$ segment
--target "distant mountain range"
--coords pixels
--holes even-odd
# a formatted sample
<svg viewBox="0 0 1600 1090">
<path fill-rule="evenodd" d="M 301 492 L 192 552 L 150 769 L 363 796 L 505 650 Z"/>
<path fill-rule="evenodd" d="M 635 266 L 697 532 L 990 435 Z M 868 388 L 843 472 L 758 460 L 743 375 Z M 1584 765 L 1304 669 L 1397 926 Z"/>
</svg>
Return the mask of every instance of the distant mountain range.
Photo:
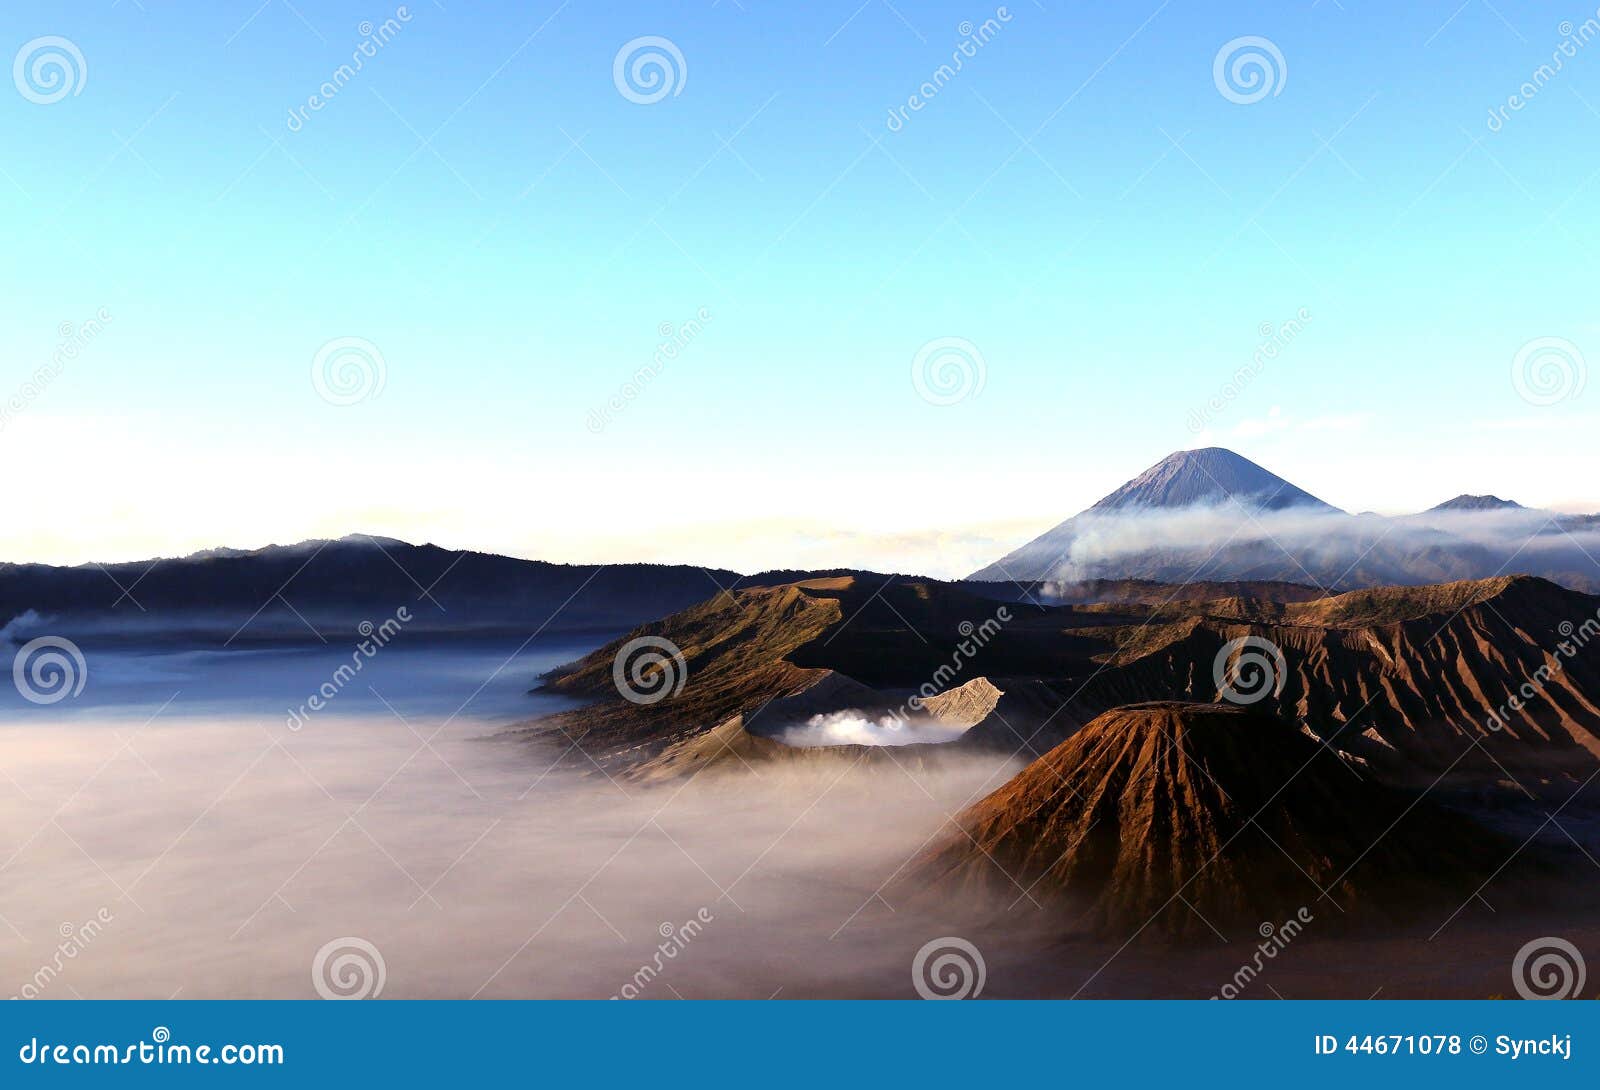
<svg viewBox="0 0 1600 1090">
<path fill-rule="evenodd" d="M 621 631 L 739 588 L 771 587 L 808 577 L 867 575 L 858 571 L 741 573 L 691 565 L 625 564 L 557 564 L 362 535 L 255 549 L 213 548 L 184 557 L 102 565 L 0 564 L 0 642 L 39 633 L 87 638 L 226 644 L 330 639 L 365 620 L 377 624 L 403 606 L 414 616 L 413 631 L 449 635 L 568 630 Z M 1072 518 L 967 578 L 981 596 L 1084 602 L 1225 596 L 1229 584 L 1280 584 L 1274 593 L 1285 600 L 1372 586 L 1425 584 L 1529 573 L 1590 593 L 1600 589 L 1600 516 L 1573 516 L 1532 509 L 1493 495 L 1461 495 L 1413 516 L 1350 515 L 1232 451 L 1209 448 L 1172 454 Z M 1189 595 L 1172 584 L 1199 587 Z"/>
<path fill-rule="evenodd" d="M 1600 591 L 1600 516 L 1567 515 L 1528 508 L 1492 495 L 1461 495 L 1419 514 L 1391 518 L 1373 514 L 1350 515 L 1230 450 L 1209 448 L 1172 454 L 1082 512 L 968 577 L 972 581 L 1032 584 L 1136 579 L 1172 583 L 1195 581 L 1292 581 L 1334 591 L 1383 585 L 1415 585 L 1518 573 L 1542 576 L 1580 590 Z"/>
<path fill-rule="evenodd" d="M 565 565 L 423 545 L 364 535 L 248 550 L 214 549 L 175 559 L 62 567 L 34 564 L 0 564 L 0 634 L 17 638 L 37 629 L 71 637 L 239 644 L 345 638 L 361 620 L 378 624 L 404 606 L 415 620 L 414 629 L 441 634 L 513 631 L 526 635 L 547 622 L 557 629 L 619 629 L 696 603 L 742 580 L 738 572 L 678 565 Z"/>
</svg>

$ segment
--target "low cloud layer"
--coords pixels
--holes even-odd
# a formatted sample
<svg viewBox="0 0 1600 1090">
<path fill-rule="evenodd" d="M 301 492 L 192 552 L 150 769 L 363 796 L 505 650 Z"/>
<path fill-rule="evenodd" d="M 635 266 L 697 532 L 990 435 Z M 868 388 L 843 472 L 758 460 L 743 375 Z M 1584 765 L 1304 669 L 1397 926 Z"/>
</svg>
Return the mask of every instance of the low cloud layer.
<svg viewBox="0 0 1600 1090">
<path fill-rule="evenodd" d="M 1523 573 L 1549 577 L 1583 589 L 1600 588 L 1600 525 L 1581 518 L 1528 510 L 1435 513 L 1397 518 L 1300 509 L 1245 514 L 1235 505 L 1079 515 L 1060 534 L 1030 551 L 1027 562 L 1013 569 L 1013 575 L 1066 582 L 1105 578 L 1144 578 L 1174 581 L 1197 579 L 1284 579 L 1336 588 L 1379 583 L 1419 583 Z"/>
<path fill-rule="evenodd" d="M 314 998 L 314 955 L 331 941 L 352 938 L 371 944 L 384 958 L 384 998 L 612 997 L 627 990 L 640 998 L 868 995 L 913 997 L 908 967 L 919 945 L 955 926 L 897 899 L 894 914 L 880 908 L 874 894 L 955 810 L 1004 781 L 1012 766 L 977 761 L 931 773 L 881 775 L 864 768 L 840 780 L 845 761 L 805 770 L 770 765 L 736 781 L 645 789 L 553 768 L 554 751 L 483 740 L 484 725 L 458 719 L 425 750 L 407 725 L 380 711 L 373 717 L 328 716 L 290 734 L 274 721 L 240 717 L 157 722 L 133 732 L 127 720 L 6 724 L 8 773 L 29 791 L 0 790 L 0 913 L 16 929 L 0 928 L 0 999 L 31 986 L 40 998 Z M 55 967 L 63 934 L 96 920 L 92 941 Z M 426 737 L 437 719 L 407 717 Z"/>
<path fill-rule="evenodd" d="M 0 644 L 22 642 L 38 631 L 43 621 L 41 615 L 33 609 L 28 609 L 14 616 L 0 628 Z"/>
</svg>

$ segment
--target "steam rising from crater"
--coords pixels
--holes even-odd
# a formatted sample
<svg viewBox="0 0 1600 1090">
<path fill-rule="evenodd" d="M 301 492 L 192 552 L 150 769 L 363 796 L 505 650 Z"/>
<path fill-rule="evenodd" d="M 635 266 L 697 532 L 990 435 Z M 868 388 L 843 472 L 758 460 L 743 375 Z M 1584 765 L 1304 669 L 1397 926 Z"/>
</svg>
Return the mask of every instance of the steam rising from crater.
<svg viewBox="0 0 1600 1090">
<path fill-rule="evenodd" d="M 857 709 L 814 715 L 804 723 L 788 727 L 777 735 L 779 741 L 791 746 L 808 747 L 847 745 L 880 746 L 899 746 L 922 743 L 945 743 L 959 738 L 968 728 L 930 718 L 910 718 L 893 715 L 872 715 Z"/>
</svg>

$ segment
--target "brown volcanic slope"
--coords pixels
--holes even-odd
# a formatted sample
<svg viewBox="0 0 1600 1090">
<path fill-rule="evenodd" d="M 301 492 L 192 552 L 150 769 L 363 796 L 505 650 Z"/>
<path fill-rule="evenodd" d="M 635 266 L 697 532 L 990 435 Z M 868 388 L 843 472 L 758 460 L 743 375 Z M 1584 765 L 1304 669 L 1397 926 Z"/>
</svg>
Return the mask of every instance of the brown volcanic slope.
<svg viewBox="0 0 1600 1090">
<path fill-rule="evenodd" d="M 1113 622 L 1088 632 L 1101 648 L 1088 668 L 1048 684 L 1065 699 L 1052 716 L 1035 721 L 1019 715 L 978 724 L 961 744 L 1048 750 L 1105 710 L 1133 702 L 1176 698 L 1210 703 L 1221 696 L 1214 667 L 1231 641 L 1251 637 L 1267 640 L 1282 651 L 1284 672 L 1267 688 L 1237 687 L 1263 709 L 1299 722 L 1386 778 L 1410 786 L 1487 786 L 1510 783 L 1527 792 L 1565 798 L 1600 766 L 1600 599 L 1543 580 L 1516 576 L 1430 586 L 1364 590 L 1315 601 L 1280 603 L 1245 597 L 1149 608 L 1136 623 Z M 1513 710 L 1507 703 L 1531 682 L 1538 682 L 1524 711 Z M 1089 605 L 1076 611 L 1080 619 L 1106 607 Z M 1593 642 L 1578 646 L 1587 623 Z"/>
<path fill-rule="evenodd" d="M 1157 702 L 1109 711 L 957 818 L 958 830 L 913 863 L 903 881 L 919 895 L 974 893 L 1020 901 L 1022 888 L 1047 908 L 1063 909 L 1082 926 L 1111 937 L 1213 938 L 1213 927 L 1236 938 L 1240 928 L 1285 920 L 1303 906 L 1318 920 L 1400 916 L 1436 900 L 1455 905 L 1471 896 L 1514 847 L 1466 820 L 1379 784 L 1287 723 L 1236 706 Z"/>
<path fill-rule="evenodd" d="M 595 705 L 545 718 L 540 724 L 560 731 L 592 758 L 642 762 L 656 755 L 664 746 L 689 734 L 712 729 L 735 715 L 752 712 L 769 701 L 803 691 L 827 679 L 826 670 L 800 668 L 789 658 L 798 647 L 815 639 L 841 620 L 839 601 L 811 593 L 806 586 L 800 584 L 728 593 L 638 629 L 546 678 L 546 689 L 559 694 L 599 699 Z M 688 677 L 681 694 L 650 704 L 636 704 L 620 698 L 613 681 L 613 662 L 622 645 L 637 637 L 660 637 L 670 640 L 684 655 Z"/>
<path fill-rule="evenodd" d="M 800 705 L 780 698 L 812 693 L 807 711 L 888 709 L 931 680 L 944 692 L 985 677 L 1000 694 L 956 746 L 1038 757 L 1110 708 L 1148 700 L 1216 701 L 1215 663 L 1230 641 L 1253 635 L 1281 648 L 1285 669 L 1275 690 L 1261 693 L 1258 707 L 1301 724 L 1389 780 L 1412 786 L 1491 786 L 1513 780 L 1531 792 L 1563 795 L 1600 768 L 1600 639 L 1576 647 L 1600 613 L 1600 600 L 1535 578 L 1515 577 L 1423 587 L 1381 588 L 1304 602 L 1298 591 L 1282 602 L 1248 585 L 1214 600 L 1042 607 L 1007 602 L 1011 621 L 954 669 L 963 627 L 993 619 L 1001 605 L 951 585 L 900 578 L 837 577 L 731 593 L 638 629 L 546 679 L 551 691 L 595 700 L 593 705 L 548 719 L 594 759 L 631 765 L 654 758 L 667 746 L 742 715 L 749 732 L 765 736 L 796 720 Z M 620 699 L 612 683 L 612 659 L 625 641 L 642 634 L 668 638 L 684 650 L 689 676 L 681 694 L 656 704 L 636 705 Z M 1491 716 L 1543 670 L 1548 675 L 1522 714 L 1507 708 L 1502 728 L 1490 730 Z M 978 705 L 961 700 L 961 717 Z"/>
<path fill-rule="evenodd" d="M 1425 785 L 1441 775 L 1448 783 L 1514 780 L 1530 791 L 1576 785 L 1592 773 L 1600 756 L 1600 641 L 1584 650 L 1565 637 L 1600 616 L 1600 600 L 1539 579 L 1521 576 L 1427 587 L 1366 589 L 1319 601 L 1263 609 L 1254 603 L 1213 603 L 1201 614 L 1107 634 L 1119 647 L 1110 660 L 1118 666 L 1096 682 L 1153 697 L 1217 698 L 1214 664 L 1228 642 L 1253 635 L 1279 647 L 1286 667 L 1278 691 L 1262 691 L 1260 707 L 1298 721 L 1393 778 Z M 1507 709 L 1499 727 L 1492 716 L 1542 671 L 1548 674 L 1524 715 Z"/>
<path fill-rule="evenodd" d="M 1058 673 L 1074 662 L 1086 662 L 1101 644 L 1065 630 L 1062 612 L 985 600 L 950 586 L 897 577 L 871 581 L 845 576 L 725 593 L 708 602 L 641 627 L 545 678 L 548 691 L 596 701 L 592 705 L 542 719 L 537 729 L 558 730 L 597 762 L 631 765 L 650 760 L 667 747 L 742 715 L 747 730 L 760 735 L 791 724 L 816 711 L 847 709 L 887 711 L 949 666 L 967 626 L 982 626 L 1004 608 L 1013 619 L 941 687 L 948 690 L 991 671 L 1024 676 Z M 683 652 L 688 678 L 680 694 L 652 704 L 632 704 L 618 695 L 611 670 L 622 646 L 639 637 L 667 638 Z M 1093 623 L 1127 623 L 1135 615 L 1113 613 Z M 807 709 L 789 699 L 804 693 L 816 697 Z"/>
</svg>

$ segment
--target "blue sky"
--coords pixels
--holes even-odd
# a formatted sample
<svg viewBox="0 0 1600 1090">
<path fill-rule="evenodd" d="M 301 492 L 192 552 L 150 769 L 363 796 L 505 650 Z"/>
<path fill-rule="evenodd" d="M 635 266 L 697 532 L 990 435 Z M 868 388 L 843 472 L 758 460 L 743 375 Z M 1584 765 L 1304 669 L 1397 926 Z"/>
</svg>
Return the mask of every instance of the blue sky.
<svg viewBox="0 0 1600 1090">
<path fill-rule="evenodd" d="M 13 398 L 86 320 L 105 311 L 98 335 L 6 418 L 0 441 L 14 485 L 0 556 L 73 563 L 363 531 L 560 560 L 682 560 L 749 568 L 850 563 L 952 575 L 976 567 L 1091 502 L 1175 448 L 1224 444 L 1348 509 L 1414 510 L 1463 491 L 1495 491 L 1531 503 L 1600 510 L 1595 398 L 1574 381 L 1600 347 L 1593 296 L 1600 155 L 1600 39 L 1580 46 L 1494 127 L 1488 119 L 1596 12 L 1562 4 L 1206 4 L 926 3 L 436 4 L 338 3 L 20 2 L 7 5 L 6 51 L 48 36 L 72 42 L 74 93 L 43 105 L 13 86 L 0 95 L 0 200 L 8 236 L 0 391 Z M 319 351 L 356 337 L 381 358 L 382 389 L 352 405 L 330 404 L 311 380 Z M 1233 102 L 1213 78 L 1218 51 L 1239 37 L 1267 38 L 1281 57 L 1259 102 Z M 673 43 L 672 94 L 641 104 L 618 90 L 613 63 L 627 42 L 652 35 Z M 920 395 L 912 367 L 954 342 L 969 362 L 944 405 Z M 289 120 L 354 53 L 363 21 L 398 28 L 317 111 Z M 1277 354 L 1195 429 L 1196 416 L 1282 326 L 1304 314 Z M 683 349 L 596 427 L 595 415 L 673 337 Z M 1515 361 L 1550 362 L 1548 396 L 1520 396 Z M 986 20 L 992 28 L 948 80 L 940 69 Z M 929 81 L 922 107 L 889 121 Z"/>
</svg>

